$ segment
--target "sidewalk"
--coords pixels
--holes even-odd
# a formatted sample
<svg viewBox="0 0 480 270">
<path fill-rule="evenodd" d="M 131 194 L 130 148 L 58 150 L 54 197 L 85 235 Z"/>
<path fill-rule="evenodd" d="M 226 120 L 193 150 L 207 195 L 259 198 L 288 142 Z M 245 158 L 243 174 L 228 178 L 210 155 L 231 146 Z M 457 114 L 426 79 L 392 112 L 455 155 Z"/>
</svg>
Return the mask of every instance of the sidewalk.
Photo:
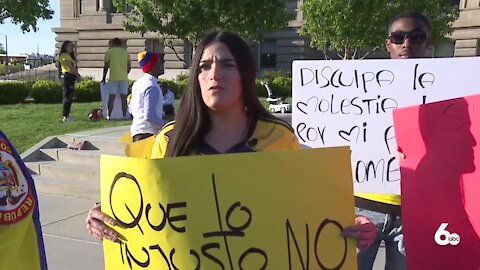
<svg viewBox="0 0 480 270">
<path fill-rule="evenodd" d="M 97 270 L 104 269 L 103 254 L 103 250 L 101 242 L 96 241 L 86 232 L 85 219 L 89 209 L 93 206 L 96 201 L 92 199 L 88 199 L 42 193 L 38 193 L 40 211 L 40 215 L 47 259 L 49 270 L 78 270 L 82 269 Z M 80 132 L 73 134 L 77 137 L 94 137 L 108 138 L 113 140 L 117 140 L 129 130 L 129 126 L 119 127 Z"/>
<path fill-rule="evenodd" d="M 62 270 L 66 269 L 77 270 L 83 269 L 100 270 L 104 268 L 103 255 L 103 251 L 101 243 L 96 241 L 87 233 L 85 225 L 85 220 L 88 210 L 93 206 L 94 201 L 80 198 L 61 196 L 39 193 L 38 195 L 45 249 L 47 259 L 47 263 L 50 270 Z"/>
<path fill-rule="evenodd" d="M 42 193 L 38 193 L 41 221 L 44 238 L 45 248 L 49 270 L 81 270 L 85 269 L 94 270 L 104 270 L 103 251 L 102 244 L 90 236 L 86 230 L 85 221 L 88 211 L 94 204 L 96 200 Z M 117 140 L 128 131 L 129 126 L 118 127 L 75 133 L 74 135 L 78 137 L 95 138 L 108 138 L 113 140 Z M 381 264 L 384 264 L 385 253 L 382 247 L 379 252 L 373 270 L 382 269 Z"/>
</svg>

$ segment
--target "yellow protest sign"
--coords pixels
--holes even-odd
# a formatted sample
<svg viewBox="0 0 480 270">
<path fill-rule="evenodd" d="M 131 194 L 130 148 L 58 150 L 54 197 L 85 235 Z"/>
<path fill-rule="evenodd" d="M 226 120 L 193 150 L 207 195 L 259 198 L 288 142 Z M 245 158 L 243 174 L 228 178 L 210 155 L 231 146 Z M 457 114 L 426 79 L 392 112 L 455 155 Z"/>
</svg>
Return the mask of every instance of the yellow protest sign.
<svg viewBox="0 0 480 270">
<path fill-rule="evenodd" d="M 115 229 L 120 234 L 120 240 L 116 243 L 104 240 L 105 269 L 282 269 L 356 269 L 355 241 L 341 237 L 341 228 L 354 223 L 354 204 L 349 147 L 332 148 L 266 153 L 254 153 L 168 158 L 155 160 L 108 156 L 101 156 L 101 189 L 102 211 L 118 220 Z"/>
</svg>

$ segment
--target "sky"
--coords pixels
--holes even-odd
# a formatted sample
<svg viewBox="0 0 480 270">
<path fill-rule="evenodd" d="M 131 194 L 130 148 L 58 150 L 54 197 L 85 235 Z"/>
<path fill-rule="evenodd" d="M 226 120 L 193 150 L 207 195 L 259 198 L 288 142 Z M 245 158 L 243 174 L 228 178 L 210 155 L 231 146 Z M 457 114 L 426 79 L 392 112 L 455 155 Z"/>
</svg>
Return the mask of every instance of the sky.
<svg viewBox="0 0 480 270">
<path fill-rule="evenodd" d="M 60 27 L 60 17 L 59 10 L 60 0 L 50 0 L 50 8 L 54 10 L 53 18 L 49 20 L 40 20 L 36 22 L 39 29 L 35 32 L 31 31 L 27 33 L 22 33 L 20 26 L 12 23 L 7 19 L 4 24 L 0 24 L 0 42 L 5 49 L 5 35 L 7 35 L 8 49 L 8 54 L 16 55 L 17 54 L 28 54 L 37 52 L 37 43 L 38 45 L 38 53 L 43 54 L 54 55 L 55 51 L 55 33 L 50 29 L 53 27 Z"/>
</svg>

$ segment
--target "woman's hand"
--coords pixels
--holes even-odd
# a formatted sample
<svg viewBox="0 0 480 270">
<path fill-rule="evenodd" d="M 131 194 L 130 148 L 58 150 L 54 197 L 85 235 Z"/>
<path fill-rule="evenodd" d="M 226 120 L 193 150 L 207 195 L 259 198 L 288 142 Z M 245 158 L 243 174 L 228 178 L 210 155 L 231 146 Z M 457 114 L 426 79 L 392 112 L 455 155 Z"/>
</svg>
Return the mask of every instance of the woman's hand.
<svg viewBox="0 0 480 270">
<path fill-rule="evenodd" d="M 348 226 L 344 228 L 343 232 L 343 236 L 351 238 L 357 240 L 357 247 L 360 249 L 365 249 L 369 247 L 375 240 L 377 236 L 377 231 L 375 225 L 367 218 L 363 216 L 357 216 L 355 219 L 355 225 Z"/>
<path fill-rule="evenodd" d="M 103 238 L 116 242 L 118 237 L 116 232 L 109 227 L 104 224 L 104 222 L 108 223 L 113 226 L 115 225 L 115 220 L 104 213 L 100 211 L 102 210 L 99 203 L 89 210 L 86 220 L 86 226 L 89 233 L 91 235 L 99 240 L 103 240 Z"/>
</svg>

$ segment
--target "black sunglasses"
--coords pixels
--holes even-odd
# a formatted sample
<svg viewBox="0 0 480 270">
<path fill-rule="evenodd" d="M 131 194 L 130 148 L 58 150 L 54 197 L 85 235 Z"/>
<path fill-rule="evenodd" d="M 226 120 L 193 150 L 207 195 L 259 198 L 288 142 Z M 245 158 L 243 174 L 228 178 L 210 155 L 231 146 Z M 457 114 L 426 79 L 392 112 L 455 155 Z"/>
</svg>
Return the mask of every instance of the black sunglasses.
<svg viewBox="0 0 480 270">
<path fill-rule="evenodd" d="M 407 38 L 410 38 L 411 42 L 418 44 L 421 43 L 425 42 L 427 40 L 428 36 L 426 32 L 421 30 L 412 30 L 414 31 L 407 32 L 401 31 L 391 32 L 389 36 L 389 39 L 392 43 L 397 44 L 403 44 Z"/>
</svg>

